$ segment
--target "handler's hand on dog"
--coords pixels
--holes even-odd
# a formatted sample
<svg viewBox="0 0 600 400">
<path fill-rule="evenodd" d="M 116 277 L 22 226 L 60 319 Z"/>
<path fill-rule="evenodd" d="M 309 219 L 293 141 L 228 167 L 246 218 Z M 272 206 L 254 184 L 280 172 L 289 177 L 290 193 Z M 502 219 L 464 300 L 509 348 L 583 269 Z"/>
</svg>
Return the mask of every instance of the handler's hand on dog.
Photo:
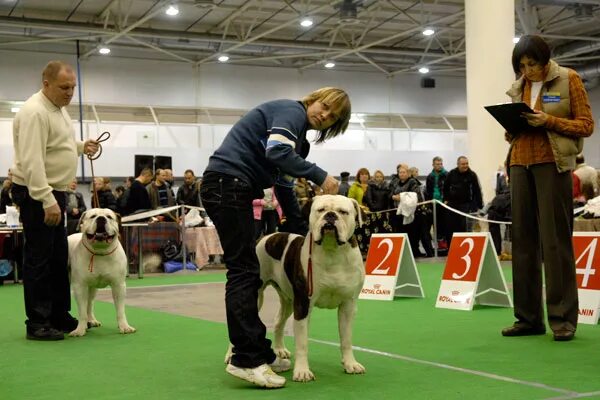
<svg viewBox="0 0 600 400">
<path fill-rule="evenodd" d="M 98 151 L 99 147 L 99 143 L 94 140 L 90 139 L 84 142 L 84 151 L 83 149 L 84 154 L 89 155 L 93 155 Z"/>
<path fill-rule="evenodd" d="M 56 226 L 60 223 L 61 219 L 61 212 L 60 208 L 57 203 L 52 206 L 44 209 L 45 214 L 44 219 L 44 223 L 49 226 Z"/>
<path fill-rule="evenodd" d="M 321 188 L 323 190 L 323 194 L 331 194 L 333 195 L 338 194 L 339 188 L 339 183 L 336 179 L 329 175 L 328 174 L 324 182 L 322 183 Z"/>
</svg>

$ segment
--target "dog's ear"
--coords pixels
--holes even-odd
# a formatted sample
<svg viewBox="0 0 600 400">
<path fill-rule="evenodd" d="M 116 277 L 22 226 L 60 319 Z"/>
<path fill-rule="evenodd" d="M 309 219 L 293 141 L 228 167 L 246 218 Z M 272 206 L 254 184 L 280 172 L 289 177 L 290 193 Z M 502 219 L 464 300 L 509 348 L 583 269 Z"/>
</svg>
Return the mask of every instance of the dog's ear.
<svg viewBox="0 0 600 400">
<path fill-rule="evenodd" d="M 363 223 L 363 210 L 355 199 L 351 198 L 350 200 L 353 202 L 353 206 L 354 206 L 357 218 L 358 226 L 361 227 L 362 227 Z"/>
<path fill-rule="evenodd" d="M 304 220 L 308 221 L 310 216 L 311 209 L 313 201 L 312 197 L 311 199 L 310 197 L 306 202 L 301 208 L 301 214 Z"/>
<path fill-rule="evenodd" d="M 81 232 L 81 226 L 83 222 L 85 216 L 87 212 L 88 211 L 86 211 L 81 214 L 81 215 L 77 225 L 77 231 L 80 232 Z"/>
</svg>

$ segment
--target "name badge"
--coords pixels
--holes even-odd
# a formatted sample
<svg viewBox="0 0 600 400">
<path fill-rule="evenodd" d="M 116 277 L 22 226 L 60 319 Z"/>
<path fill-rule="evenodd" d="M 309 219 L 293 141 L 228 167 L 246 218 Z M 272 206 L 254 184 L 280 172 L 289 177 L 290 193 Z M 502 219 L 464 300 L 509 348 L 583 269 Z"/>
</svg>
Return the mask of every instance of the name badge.
<svg viewBox="0 0 600 400">
<path fill-rule="evenodd" d="M 556 103 L 560 102 L 561 97 L 559 92 L 548 92 L 542 95 L 542 103 Z"/>
</svg>

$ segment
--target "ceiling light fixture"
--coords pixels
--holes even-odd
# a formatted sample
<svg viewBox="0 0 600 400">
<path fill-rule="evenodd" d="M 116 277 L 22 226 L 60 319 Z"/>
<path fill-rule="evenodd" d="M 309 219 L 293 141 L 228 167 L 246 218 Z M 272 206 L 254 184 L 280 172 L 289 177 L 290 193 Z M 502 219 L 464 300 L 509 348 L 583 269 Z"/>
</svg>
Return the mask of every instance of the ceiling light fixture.
<svg viewBox="0 0 600 400">
<path fill-rule="evenodd" d="M 516 44 L 520 41 L 520 37 L 514 37 L 513 39 L 513 43 Z"/>
<path fill-rule="evenodd" d="M 179 14 L 179 10 L 177 6 L 175 4 L 171 4 L 166 10 L 165 13 L 170 16 L 175 16 Z"/>
<path fill-rule="evenodd" d="M 229 60 L 229 56 L 225 54 L 223 54 L 219 56 L 218 59 L 219 62 L 224 63 L 228 61 Z"/>
<path fill-rule="evenodd" d="M 305 27 L 309 27 L 313 25 L 313 21 L 311 17 L 305 17 L 301 19 L 300 24 L 301 26 Z"/>
<path fill-rule="evenodd" d="M 107 46 L 103 46 L 98 49 L 99 53 L 105 55 L 109 54 L 111 52 L 110 48 L 106 47 Z"/>
<path fill-rule="evenodd" d="M 365 122 L 365 119 L 364 119 L 362 114 L 355 113 L 351 113 L 351 117 L 349 121 L 351 123 L 357 123 L 361 124 Z"/>
<path fill-rule="evenodd" d="M 331 61 L 327 61 L 324 65 L 324 67 L 330 69 L 335 67 L 335 62 Z"/>
<path fill-rule="evenodd" d="M 12 113 L 16 113 L 20 111 L 20 107 L 11 107 L 11 111 Z"/>
<path fill-rule="evenodd" d="M 434 34 L 436 32 L 431 28 L 425 28 L 427 29 L 423 30 L 422 34 L 425 36 L 430 36 Z"/>
<path fill-rule="evenodd" d="M 429 68 L 425 67 L 420 67 L 418 71 L 422 74 L 426 74 L 430 71 Z"/>
</svg>

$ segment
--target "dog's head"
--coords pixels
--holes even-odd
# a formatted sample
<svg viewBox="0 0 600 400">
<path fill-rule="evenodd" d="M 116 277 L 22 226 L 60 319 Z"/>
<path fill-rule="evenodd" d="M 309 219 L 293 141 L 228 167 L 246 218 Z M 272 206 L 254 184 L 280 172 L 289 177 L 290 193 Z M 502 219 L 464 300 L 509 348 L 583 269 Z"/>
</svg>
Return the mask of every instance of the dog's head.
<svg viewBox="0 0 600 400">
<path fill-rule="evenodd" d="M 314 242 L 319 245 L 327 238 L 333 239 L 339 245 L 343 245 L 352 238 L 357 223 L 362 226 L 362 220 L 360 212 L 360 208 L 356 200 L 339 195 L 321 195 L 313 198 L 309 220 L 309 228 Z"/>
<path fill-rule="evenodd" d="M 92 247 L 97 248 L 106 248 L 111 247 L 118 242 L 119 228 L 119 224 L 118 215 L 109 209 L 93 208 L 83 213 L 80 218 L 79 225 L 83 240 Z"/>
</svg>

